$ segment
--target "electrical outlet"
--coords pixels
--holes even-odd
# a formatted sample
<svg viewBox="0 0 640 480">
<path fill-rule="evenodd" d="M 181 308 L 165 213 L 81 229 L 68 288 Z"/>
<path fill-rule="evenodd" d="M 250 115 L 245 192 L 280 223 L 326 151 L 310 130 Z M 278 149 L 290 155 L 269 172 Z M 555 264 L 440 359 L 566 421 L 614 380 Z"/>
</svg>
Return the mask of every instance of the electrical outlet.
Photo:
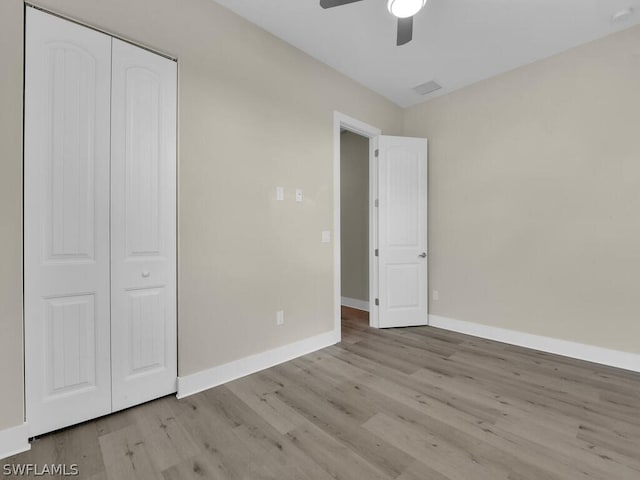
<svg viewBox="0 0 640 480">
<path fill-rule="evenodd" d="M 302 202 L 303 200 L 303 190 L 298 188 L 295 191 L 295 198 L 296 202 Z"/>
<path fill-rule="evenodd" d="M 276 188 L 276 200 L 279 201 L 283 201 L 284 199 L 284 188 L 279 186 L 277 187 Z"/>
<path fill-rule="evenodd" d="M 438 301 L 439 299 L 439 294 L 438 290 L 433 290 L 432 297 L 434 301 Z"/>
<path fill-rule="evenodd" d="M 284 311 L 282 310 L 280 310 L 276 312 L 276 325 L 278 325 L 279 326 L 284 324 Z"/>
</svg>

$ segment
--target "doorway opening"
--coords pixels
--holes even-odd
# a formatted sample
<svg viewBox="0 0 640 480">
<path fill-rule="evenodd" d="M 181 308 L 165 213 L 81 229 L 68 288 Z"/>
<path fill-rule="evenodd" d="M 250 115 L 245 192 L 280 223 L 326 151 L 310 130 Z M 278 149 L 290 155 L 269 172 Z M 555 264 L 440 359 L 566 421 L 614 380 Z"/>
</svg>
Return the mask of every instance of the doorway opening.
<svg viewBox="0 0 640 480">
<path fill-rule="evenodd" d="M 342 128 L 340 134 L 340 174 L 341 186 L 340 190 L 341 200 L 340 204 L 341 234 L 341 317 L 344 326 L 345 321 L 355 325 L 369 322 L 370 301 L 369 280 L 369 139 L 361 135 Z"/>
<path fill-rule="evenodd" d="M 334 240 L 335 331 L 339 340 L 342 324 L 342 307 L 344 306 L 348 316 L 355 321 L 366 322 L 371 326 L 377 327 L 377 311 L 373 307 L 377 294 L 377 266 L 374 253 L 376 248 L 377 217 L 375 213 L 375 202 L 377 191 L 375 151 L 377 147 L 377 138 L 381 133 L 380 129 L 335 111 L 334 118 Z"/>
</svg>

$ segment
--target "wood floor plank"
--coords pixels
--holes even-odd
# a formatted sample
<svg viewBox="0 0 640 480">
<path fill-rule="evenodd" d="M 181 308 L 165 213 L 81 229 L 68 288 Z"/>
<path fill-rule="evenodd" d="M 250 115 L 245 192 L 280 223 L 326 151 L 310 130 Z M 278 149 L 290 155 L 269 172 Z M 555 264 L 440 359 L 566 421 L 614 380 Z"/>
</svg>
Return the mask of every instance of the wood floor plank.
<svg viewBox="0 0 640 480">
<path fill-rule="evenodd" d="M 307 419 L 310 424 L 331 436 L 361 457 L 365 459 L 389 476 L 394 477 L 402 473 L 413 460 L 409 455 L 386 441 L 374 438 L 361 428 L 361 423 L 371 415 L 354 415 L 355 405 L 346 399 L 341 400 L 327 391 L 321 396 L 302 386 L 295 387 L 289 386 L 276 393 L 283 401 L 296 410 Z"/>
<path fill-rule="evenodd" d="M 463 480 L 471 478 L 479 480 L 498 480 L 507 478 L 506 473 L 498 471 L 493 465 L 484 463 L 471 452 L 457 447 L 428 432 L 424 433 L 416 432 L 412 426 L 393 419 L 383 414 L 378 414 L 363 425 L 367 430 L 380 437 L 390 439 L 395 444 L 412 455 L 416 459 L 420 459 L 436 471 L 448 477 L 452 480 Z"/>
<path fill-rule="evenodd" d="M 204 479 L 219 480 L 238 479 L 242 478 L 232 471 L 227 470 L 224 464 L 215 460 L 217 459 L 208 452 L 205 452 L 181 462 L 169 468 L 162 472 L 164 480 L 200 480 Z"/>
<path fill-rule="evenodd" d="M 204 471 L 215 471 L 224 478 L 235 479 L 242 479 L 248 470 L 254 468 L 250 451 L 236 434 L 234 428 L 241 425 L 241 422 L 229 424 L 229 416 L 219 409 L 213 406 L 203 392 L 171 405 L 175 412 L 176 416 L 192 439 L 202 450 L 203 454 L 195 457 L 195 463 L 189 461 L 185 463 L 196 469 L 200 468 Z M 185 469 L 183 464 L 179 469 Z"/>
<path fill-rule="evenodd" d="M 370 480 L 388 480 L 395 477 L 383 472 L 342 443 L 332 436 L 314 425 L 309 424 L 286 434 L 294 444 L 323 468 L 329 475 L 337 480 L 365 479 Z"/>
<path fill-rule="evenodd" d="M 135 420 L 145 441 L 146 451 L 157 470 L 161 472 L 187 459 L 199 454 L 202 450 L 185 430 L 181 423 L 177 420 L 169 404 L 178 401 L 173 398 L 164 398 L 146 405 L 144 409 L 138 409 L 135 416 Z"/>
<path fill-rule="evenodd" d="M 108 415 L 106 415 L 95 420 L 98 435 L 102 435 L 114 432 L 120 429 L 128 427 L 135 422 L 135 413 L 144 406 L 138 406 Z"/>
<path fill-rule="evenodd" d="M 261 416 L 280 433 L 284 434 L 303 424 L 304 420 L 299 414 L 284 403 L 273 393 L 263 393 L 254 389 L 250 386 L 229 384 L 228 388 L 257 413 Z"/>
<path fill-rule="evenodd" d="M 451 480 L 450 478 L 428 466 L 424 462 L 416 461 L 405 470 L 396 480 Z"/>
<path fill-rule="evenodd" d="M 245 443 L 251 451 L 254 458 L 259 459 L 258 463 L 266 467 L 277 476 L 276 478 L 284 480 L 290 479 L 295 480 L 331 480 L 331 476 L 319 465 L 296 446 L 288 436 L 279 437 L 275 444 L 269 434 L 255 427 L 241 426 L 236 429 L 236 433 Z"/>
<path fill-rule="evenodd" d="M 573 436 L 581 422 L 575 419 L 556 413 L 552 410 L 537 408 L 528 401 L 495 392 L 490 383 L 480 383 L 466 377 L 449 377 L 424 369 L 417 372 L 411 376 L 423 384 L 437 387 L 454 395 L 472 400 L 487 408 L 499 409 L 505 419 L 517 419 L 524 418 L 526 422 L 532 418 L 536 418 L 536 424 L 541 425 L 560 436 Z"/>
<path fill-rule="evenodd" d="M 230 391 L 225 387 L 219 387 L 187 400 L 182 407 L 195 428 L 197 437 L 206 438 L 204 445 L 216 458 L 217 469 L 226 471 L 229 478 L 244 478 L 259 467 L 264 464 L 265 452 L 268 452 L 271 469 L 284 478 L 291 476 L 297 479 L 308 480 L 306 471 L 313 479 L 325 480 L 326 473 L 308 457 L 294 447 L 288 437 L 281 434 L 256 412 L 252 410 Z M 199 422 L 204 415 L 212 423 L 204 426 Z M 233 448 L 233 452 L 228 452 L 228 448 Z"/>
<path fill-rule="evenodd" d="M 108 480 L 141 480 L 162 479 L 161 474 L 154 466 L 146 450 L 144 437 L 136 424 L 134 424 L 111 433 L 100 436 L 99 441 L 104 461 L 105 468 Z"/>
</svg>

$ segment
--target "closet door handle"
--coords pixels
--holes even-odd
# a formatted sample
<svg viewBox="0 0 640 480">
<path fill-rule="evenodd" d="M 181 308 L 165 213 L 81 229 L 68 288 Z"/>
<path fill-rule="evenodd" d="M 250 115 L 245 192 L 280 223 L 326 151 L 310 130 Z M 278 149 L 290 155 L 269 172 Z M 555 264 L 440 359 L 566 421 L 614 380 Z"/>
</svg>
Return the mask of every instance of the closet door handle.
<svg viewBox="0 0 640 480">
<path fill-rule="evenodd" d="M 427 256 L 426 252 L 424 252 L 420 254 L 417 256 L 421 258 L 426 258 Z"/>
<path fill-rule="evenodd" d="M 150 276 L 150 272 L 148 271 L 143 271 L 142 273 L 142 277 L 144 278 L 148 278 Z"/>
</svg>

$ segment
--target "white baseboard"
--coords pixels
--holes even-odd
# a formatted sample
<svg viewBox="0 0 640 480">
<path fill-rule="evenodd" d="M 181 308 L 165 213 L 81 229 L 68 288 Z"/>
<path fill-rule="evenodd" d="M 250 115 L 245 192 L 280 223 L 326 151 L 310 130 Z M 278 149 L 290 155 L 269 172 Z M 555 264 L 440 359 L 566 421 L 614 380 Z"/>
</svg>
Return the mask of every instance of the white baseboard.
<svg viewBox="0 0 640 480">
<path fill-rule="evenodd" d="M 479 337 L 559 355 L 633 371 L 640 372 L 640 354 L 620 351 L 548 337 L 464 321 L 457 320 L 435 315 L 429 315 L 429 326 L 440 328 Z"/>
<path fill-rule="evenodd" d="M 25 422 L 24 424 L 14 427 L 2 430 L 0 430 L 0 460 L 28 450 L 31 448 L 30 444 L 28 440 L 29 436 L 29 432 L 27 424 Z"/>
<path fill-rule="evenodd" d="M 360 300 L 347 297 L 341 297 L 341 305 L 353 308 L 360 310 L 369 312 L 369 302 L 367 301 Z"/>
<path fill-rule="evenodd" d="M 293 359 L 335 344 L 340 341 L 340 332 L 331 331 L 313 337 L 244 358 L 206 370 L 178 378 L 177 398 L 183 398 L 220 385 Z"/>
</svg>

